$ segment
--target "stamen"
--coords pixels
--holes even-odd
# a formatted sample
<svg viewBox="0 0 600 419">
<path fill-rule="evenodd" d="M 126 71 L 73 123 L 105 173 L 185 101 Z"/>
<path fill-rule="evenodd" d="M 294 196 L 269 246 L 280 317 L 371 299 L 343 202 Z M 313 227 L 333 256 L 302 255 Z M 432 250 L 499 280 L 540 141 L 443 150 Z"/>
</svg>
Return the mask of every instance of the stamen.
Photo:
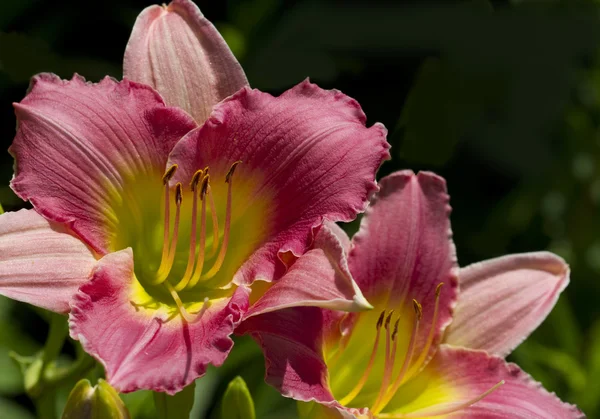
<svg viewBox="0 0 600 419">
<path fill-rule="evenodd" d="M 194 174 L 190 183 L 190 188 L 193 194 L 192 215 L 190 233 L 190 243 L 187 267 L 182 279 L 175 285 L 174 289 L 177 291 L 183 290 L 187 285 L 192 276 L 195 262 L 196 246 L 197 220 L 197 202 L 198 198 L 197 187 L 203 175 L 203 170 L 198 170 Z"/>
<path fill-rule="evenodd" d="M 415 313 L 415 317 L 410 339 L 404 359 L 403 363 L 399 372 L 391 387 L 392 388 L 387 388 L 387 382 L 386 385 L 386 393 L 374 403 L 372 411 L 376 414 L 382 411 L 397 391 L 402 383 L 412 359 L 414 353 L 420 321 L 422 317 L 422 306 L 417 301 L 413 299 L 413 306 Z"/>
<path fill-rule="evenodd" d="M 198 321 L 209 308 L 210 304 L 208 297 L 204 298 L 204 303 L 200 312 L 194 314 L 190 314 L 185 308 L 179 296 L 175 290 L 169 282 L 165 282 L 166 287 L 170 293 L 178 308 L 180 314 L 184 320 L 188 323 L 194 323 Z"/>
<path fill-rule="evenodd" d="M 164 223 L 163 244 L 161 260 L 159 267 L 159 271 L 163 270 L 168 258 L 169 248 L 170 220 L 170 191 L 168 183 L 173 176 L 177 169 L 179 165 L 175 164 L 168 169 L 163 176 L 162 180 L 164 187 Z"/>
<path fill-rule="evenodd" d="M 379 342 L 381 326 L 382 326 L 385 315 L 385 309 L 380 315 L 376 325 L 376 330 L 377 330 L 373 347 L 367 366 L 362 376 L 354 388 L 344 397 L 338 401 L 344 406 L 348 405 L 360 392 L 366 383 L 375 361 Z"/>
<path fill-rule="evenodd" d="M 225 181 L 228 185 L 227 198 L 226 213 L 222 245 L 216 260 L 212 268 L 200 279 L 205 280 L 213 278 L 218 272 L 223 264 L 227 249 L 229 239 L 229 235 L 231 219 L 232 193 L 232 178 L 237 165 L 241 163 L 241 161 L 235 161 L 232 165 L 226 175 Z"/>
<path fill-rule="evenodd" d="M 423 418 L 434 416 L 440 416 L 452 413 L 465 409 L 481 400 L 503 385 L 506 381 L 502 380 L 480 395 L 466 402 L 450 403 L 439 404 L 439 405 L 428 408 L 422 409 L 418 411 L 404 414 L 377 414 L 376 418 L 387 419 Z"/>
<path fill-rule="evenodd" d="M 439 302 L 442 288 L 444 284 L 442 281 L 436 288 L 435 295 L 435 299 L 434 310 L 433 314 L 430 328 L 428 336 L 425 344 L 418 358 L 411 368 L 408 375 L 409 378 L 415 375 L 423 364 L 428 354 L 432 344 L 436 330 L 437 319 L 439 310 Z"/>
<path fill-rule="evenodd" d="M 205 256 L 206 230 L 206 195 L 211 176 L 205 172 L 200 189 L 200 198 L 202 202 L 201 209 L 201 223 L 200 236 L 199 251 L 194 272 L 188 285 L 186 284 L 187 288 L 192 288 L 197 284 L 201 277 L 202 271 L 204 266 Z"/>
<path fill-rule="evenodd" d="M 382 399 L 386 393 L 391 377 L 393 370 L 395 354 L 397 346 L 396 342 L 394 340 L 393 348 L 390 353 L 391 340 L 392 340 L 389 327 L 390 322 L 393 312 L 391 309 L 390 313 L 386 319 L 385 325 L 386 333 L 386 346 L 385 350 L 384 373 L 380 388 L 375 402 L 373 406 L 375 407 L 379 405 Z"/>
<path fill-rule="evenodd" d="M 170 243 L 167 257 L 165 259 L 165 248 L 167 247 L 168 237 L 168 232 L 164 235 L 165 241 L 163 244 L 163 256 L 161 259 L 161 263 L 157 272 L 157 278 L 151 283 L 154 285 L 158 285 L 165 281 L 169 274 L 173 264 L 176 248 L 178 236 L 179 226 L 180 212 L 182 200 L 182 184 L 177 182 L 175 193 L 176 211 L 173 235 Z M 168 185 L 166 182 L 167 187 L 167 191 L 165 195 L 166 200 L 165 213 L 166 214 L 168 213 Z M 171 171 L 170 177 L 174 172 L 173 168 L 175 165 L 163 176 L 163 181 Z M 165 228 L 168 229 L 169 221 L 165 215 Z"/>
</svg>

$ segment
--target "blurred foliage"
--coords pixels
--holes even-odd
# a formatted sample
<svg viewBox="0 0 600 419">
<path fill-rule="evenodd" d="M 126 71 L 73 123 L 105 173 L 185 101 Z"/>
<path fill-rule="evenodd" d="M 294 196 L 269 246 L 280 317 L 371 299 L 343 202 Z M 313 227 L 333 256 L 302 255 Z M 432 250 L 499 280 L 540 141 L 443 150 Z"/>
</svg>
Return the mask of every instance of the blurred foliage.
<svg viewBox="0 0 600 419">
<path fill-rule="evenodd" d="M 600 293 L 600 185 L 600 3 L 592 1 L 502 1 L 388 2 L 372 0 L 246 0 L 219 2 L 197 1 L 203 11 L 220 29 L 244 67 L 252 86 L 276 94 L 307 77 L 327 88 L 337 88 L 360 101 L 371 123 L 380 120 L 390 129 L 393 159 L 382 167 L 380 176 L 402 168 L 434 170 L 447 178 L 454 210 L 452 217 L 454 236 L 461 265 L 508 253 L 547 249 L 562 255 L 572 267 L 571 283 L 544 324 L 510 357 L 564 400 L 578 404 L 591 418 L 600 416 L 600 315 L 597 306 Z M 121 58 L 136 15 L 149 4 L 147 0 L 125 0 L 88 3 L 69 0 L 19 0 L 0 4 L 0 130 L 5 150 L 14 137 L 15 119 L 9 103 L 21 100 L 33 73 L 49 70 L 67 78 L 75 71 L 94 81 L 108 75 L 121 78 Z M 220 399 L 231 380 L 238 375 L 247 383 L 259 419 L 296 418 L 296 405 L 264 383 L 264 361 L 258 346 L 249 338 L 237 338 L 233 352 L 221 368 L 211 368 L 196 384 L 191 418 L 221 418 Z M 24 357 L 40 354 L 46 340 L 49 318 L 33 308 L 0 297 L 0 412 L 10 418 L 32 418 L 35 406 L 27 399 L 20 369 L 8 356 L 12 351 Z M 133 418 L 156 418 L 152 393 L 143 391 L 122 396 Z M 7 187 L 12 173 L 12 158 L 5 153 L 0 164 L 0 201 L 8 211 L 24 206 Z M 78 358 L 78 346 L 71 341 L 62 348 L 61 362 L 69 366 Z M 61 411 L 74 381 L 57 388 L 56 412 Z M 98 366 L 86 374 L 93 383 L 103 374 Z"/>
</svg>

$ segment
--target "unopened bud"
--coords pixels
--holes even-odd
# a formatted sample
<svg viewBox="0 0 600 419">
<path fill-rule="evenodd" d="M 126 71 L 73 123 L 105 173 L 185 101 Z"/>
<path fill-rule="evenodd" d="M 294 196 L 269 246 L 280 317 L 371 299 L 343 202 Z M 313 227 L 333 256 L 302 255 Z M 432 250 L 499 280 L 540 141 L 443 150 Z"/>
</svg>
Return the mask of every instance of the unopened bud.
<svg viewBox="0 0 600 419">
<path fill-rule="evenodd" d="M 67 401 L 63 412 L 62 419 L 130 419 L 129 414 L 123 402 L 120 398 L 118 392 L 105 381 L 100 379 L 97 385 L 92 387 L 90 382 L 86 379 L 82 379 L 75 385 L 70 394 Z"/>
</svg>

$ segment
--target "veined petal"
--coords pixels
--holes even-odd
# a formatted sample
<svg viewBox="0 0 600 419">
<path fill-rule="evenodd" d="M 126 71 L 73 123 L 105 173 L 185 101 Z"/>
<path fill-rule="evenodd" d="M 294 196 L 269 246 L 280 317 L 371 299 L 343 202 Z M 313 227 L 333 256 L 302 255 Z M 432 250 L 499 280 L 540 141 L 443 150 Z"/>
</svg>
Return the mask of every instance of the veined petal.
<svg viewBox="0 0 600 419">
<path fill-rule="evenodd" d="M 317 234 L 313 248 L 300 257 L 291 267 L 286 274 L 273 285 L 249 310 L 245 318 L 285 308 L 300 306 L 314 306 L 324 308 L 354 312 L 367 310 L 372 308 L 354 281 L 348 269 L 343 238 L 345 234 L 335 223 L 326 222 Z"/>
<path fill-rule="evenodd" d="M 145 178 L 162 176 L 168 154 L 176 142 L 196 124 L 184 111 L 165 107 L 160 96 L 148 86 L 126 81 L 120 82 L 107 78 L 96 84 L 87 83 L 78 75 L 68 82 L 50 74 L 41 74 L 34 77 L 28 96 L 15 106 L 18 122 L 18 130 L 10 151 L 16 159 L 16 174 L 10 185 L 20 197 L 31 202 L 38 212 L 50 220 L 66 224 L 99 253 L 107 253 L 112 236 L 119 230 L 118 222 L 109 203 L 118 199 L 125 202 L 130 198 L 122 195 L 124 185 L 136 177 Z"/>
<path fill-rule="evenodd" d="M 552 393 L 548 392 L 515 364 L 505 362 L 502 358 L 479 351 L 442 345 L 431 362 L 419 377 L 402 387 L 386 412 L 397 414 L 411 414 L 406 417 L 426 417 L 433 416 L 441 418 L 445 417 L 474 419 L 487 418 L 493 419 L 507 418 L 526 419 L 583 418 L 584 416 L 575 406 L 562 402 Z M 469 407 L 463 406 L 476 399 L 501 382 L 505 383 Z M 466 407 L 446 414 L 439 414 L 444 411 L 448 412 L 462 406 Z"/>
<path fill-rule="evenodd" d="M 327 385 L 327 368 L 322 356 L 322 346 L 323 342 L 322 331 L 327 319 L 324 311 L 315 307 L 297 307 L 267 313 L 245 319 L 236 330 L 236 334 L 250 334 L 259 344 L 262 348 L 265 356 L 266 370 L 266 382 L 280 391 L 283 396 L 302 401 L 316 401 L 330 404 L 336 402 Z"/>
<path fill-rule="evenodd" d="M 167 104 L 184 109 L 200 123 L 204 122 L 209 116 L 214 105 L 248 84 L 242 68 L 217 30 L 202 14 L 196 5 L 189 0 L 174 0 L 167 6 L 149 6 L 138 16 L 125 52 L 124 61 L 124 77 L 150 85 L 160 92 Z"/>
<path fill-rule="evenodd" d="M 459 276 L 461 289 L 455 311 L 454 319 L 445 336 L 445 342 L 453 345 L 476 349 L 481 349 L 504 357 L 523 341 L 546 317 L 554 306 L 561 292 L 569 283 L 569 268 L 563 259 L 549 252 L 537 252 L 505 256 L 474 264 L 460 270 Z"/>
<path fill-rule="evenodd" d="M 96 260 L 91 250 L 79 239 L 72 234 L 63 226 L 50 222 L 33 210 L 21 210 L 16 212 L 8 212 L 0 215 L 0 294 L 56 312 L 65 313 L 69 311 L 69 302 L 81 285 L 88 281 Z"/>
<path fill-rule="evenodd" d="M 255 238 L 246 233 L 244 239 L 256 243 L 246 256 L 249 260 L 235 275 L 234 281 L 239 284 L 250 283 L 257 277 L 268 281 L 284 272 L 277 256 L 289 252 L 297 256 L 304 253 L 313 242 L 312 231 L 326 219 L 333 221 L 348 221 L 364 210 L 370 195 L 377 189 L 374 179 L 375 172 L 383 160 L 389 156 L 385 128 L 378 123 L 367 129 L 364 115 L 357 102 L 337 91 L 325 91 L 306 81 L 277 97 L 246 88 L 217 105 L 212 115 L 202 127 L 186 136 L 175 148 L 170 158 L 170 164 L 177 163 L 180 169 L 171 182 L 184 181 L 191 178 L 195 170 L 208 166 L 216 178 L 222 178 L 234 161 L 243 161 L 236 170 L 236 179 L 246 183 L 248 192 L 244 204 L 249 212 L 263 201 L 268 204 L 260 211 L 265 223 Z"/>
<path fill-rule="evenodd" d="M 168 313 L 160 309 L 147 308 L 132 304 L 131 299 L 136 281 L 133 272 L 133 256 L 130 248 L 104 256 L 99 262 L 92 280 L 80 288 L 73 300 L 69 321 L 71 337 L 80 341 L 84 349 L 104 365 L 109 383 L 121 392 L 129 392 L 141 389 L 146 389 L 174 394 L 205 373 L 208 363 L 218 366 L 223 363 L 233 344 L 229 337 L 247 307 L 249 289 L 240 286 L 230 298 L 212 301 L 210 306 L 195 323 L 187 323 L 176 313 Z"/>
<path fill-rule="evenodd" d="M 450 323 L 457 292 L 457 276 L 458 270 L 454 246 L 452 241 L 449 217 L 450 209 L 445 180 L 431 173 L 420 172 L 417 176 L 409 170 L 391 174 L 380 181 L 380 191 L 374 198 L 361 223 L 360 231 L 353 237 L 353 246 L 349 256 L 350 271 L 366 297 L 378 310 L 395 309 L 401 316 L 412 313 L 412 298 L 422 304 L 422 316 L 414 353 L 420 354 L 425 346 L 429 346 L 429 351 L 433 352 L 443 330 Z M 434 325 L 436 289 L 442 282 L 438 312 Z M 426 345 L 431 333 L 432 344 Z M 366 325 L 372 330 L 373 322 Z"/>
</svg>

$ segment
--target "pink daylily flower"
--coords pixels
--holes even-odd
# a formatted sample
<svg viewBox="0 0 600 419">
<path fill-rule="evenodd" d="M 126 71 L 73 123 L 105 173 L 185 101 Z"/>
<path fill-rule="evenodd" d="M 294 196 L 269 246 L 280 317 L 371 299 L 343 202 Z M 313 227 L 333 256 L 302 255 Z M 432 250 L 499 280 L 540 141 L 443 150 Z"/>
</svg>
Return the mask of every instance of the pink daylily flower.
<svg viewBox="0 0 600 419">
<path fill-rule="evenodd" d="M 480 418 L 579 418 L 584 416 L 576 407 L 562 402 L 514 364 L 502 359 L 540 324 L 550 311 L 569 280 L 569 268 L 562 259 L 548 252 L 541 252 L 506 256 L 459 269 L 451 237 L 449 200 L 444 179 L 430 173 L 396 172 L 380 181 L 380 192 L 374 198 L 362 221 L 360 230 L 350 242 L 341 229 L 330 226 L 344 246 L 348 270 L 375 310 L 358 313 L 342 313 L 315 307 L 297 307 L 274 311 L 262 309 L 260 298 L 248 312 L 236 333 L 253 335 L 264 350 L 266 361 L 266 380 L 284 395 L 306 403 L 299 403 L 300 416 L 304 418 L 372 418 L 381 419 L 441 417 Z M 269 302 L 269 290 L 261 297 Z"/>
<path fill-rule="evenodd" d="M 234 342 L 229 337 L 250 305 L 250 286 L 254 281 L 275 282 L 270 288 L 273 305 L 291 307 L 308 303 L 303 288 L 319 287 L 312 304 L 356 312 L 370 307 L 349 275 L 341 281 L 331 273 L 331 260 L 342 255 L 341 244 L 322 224 L 324 219 L 349 221 L 366 208 L 370 195 L 376 191 L 375 171 L 389 155 L 385 129 L 380 123 L 366 128 L 366 118 L 357 102 L 337 91 L 325 91 L 306 80 L 278 97 L 245 87 L 245 77 L 223 40 L 189 0 L 175 0 L 170 6 L 146 8 L 138 20 L 126 52 L 125 73 L 146 82 L 149 77 L 156 88 L 126 79 L 120 82 L 107 78 L 94 85 L 77 76 L 67 81 L 50 74 L 35 75 L 26 98 L 15 106 L 19 129 L 10 150 L 15 158 L 15 175 L 10 185 L 19 197 L 32 203 L 34 209 L 0 215 L 0 294 L 60 313 L 69 313 L 70 334 L 105 367 L 108 382 L 121 392 L 149 389 L 173 394 L 204 373 L 208 364 L 222 365 Z M 321 251 L 309 250 L 314 266 L 321 266 L 321 276 L 297 275 L 295 286 L 277 282 L 291 263 L 314 245 Z M 176 71 L 183 71 L 185 84 L 170 84 Z M 184 46 L 161 41 L 166 33 L 172 42 L 188 39 Z"/>
</svg>

